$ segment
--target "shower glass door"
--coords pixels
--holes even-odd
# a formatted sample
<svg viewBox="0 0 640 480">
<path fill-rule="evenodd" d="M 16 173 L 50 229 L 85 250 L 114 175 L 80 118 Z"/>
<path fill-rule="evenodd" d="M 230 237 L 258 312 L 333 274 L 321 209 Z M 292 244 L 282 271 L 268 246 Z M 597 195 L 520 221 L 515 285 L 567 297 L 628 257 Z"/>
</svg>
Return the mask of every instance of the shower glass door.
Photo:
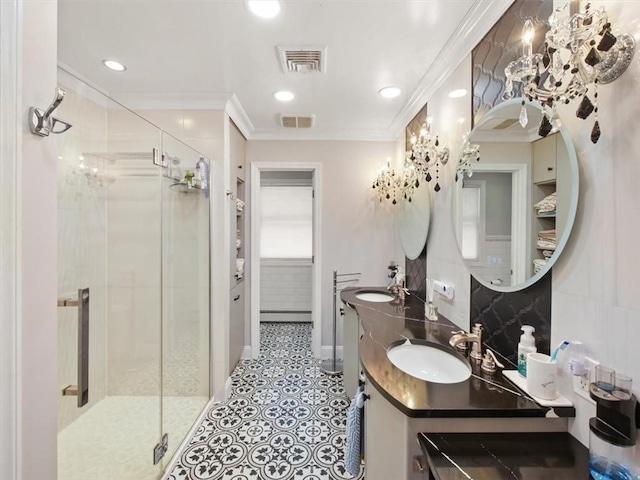
<svg viewBox="0 0 640 480">
<path fill-rule="evenodd" d="M 161 463 L 153 464 L 153 449 L 161 437 L 162 377 L 161 321 L 162 209 L 163 177 L 161 168 L 153 165 L 154 151 L 160 158 L 162 135 L 159 129 L 66 73 L 59 71 L 59 81 L 67 96 L 56 113 L 74 126 L 67 133 L 48 137 L 58 152 L 58 262 L 59 266 L 58 337 L 59 391 L 58 480 L 153 480 L 161 475 Z M 79 315 L 78 289 L 89 289 L 87 315 Z"/>
<path fill-rule="evenodd" d="M 163 409 L 162 421 L 163 433 L 168 435 L 168 449 L 164 458 L 165 463 L 169 462 L 210 398 L 209 365 L 210 326 L 209 195 L 209 160 L 179 140 L 163 132 L 162 235 L 162 387 Z"/>
<path fill-rule="evenodd" d="M 56 112 L 74 127 L 63 134 L 50 136 L 58 161 L 58 262 L 59 266 L 58 351 L 59 400 L 58 419 L 58 480 L 157 480 L 210 398 L 210 339 L 209 162 L 203 155 L 59 68 L 59 83 L 67 95 Z"/>
</svg>

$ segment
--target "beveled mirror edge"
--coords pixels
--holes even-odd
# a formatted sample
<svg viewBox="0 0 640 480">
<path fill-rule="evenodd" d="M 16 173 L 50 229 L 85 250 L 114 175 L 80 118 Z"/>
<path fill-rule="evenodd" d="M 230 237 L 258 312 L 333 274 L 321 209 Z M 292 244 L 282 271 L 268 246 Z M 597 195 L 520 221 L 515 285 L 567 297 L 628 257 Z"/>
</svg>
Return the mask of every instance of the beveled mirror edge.
<svg viewBox="0 0 640 480">
<path fill-rule="evenodd" d="M 456 216 L 457 208 L 455 202 L 458 196 L 457 182 L 454 183 L 454 193 L 452 197 L 452 212 L 451 219 L 458 252 L 468 273 L 481 284 L 491 290 L 499 292 L 514 292 L 523 290 L 533 285 L 551 270 L 564 250 L 573 229 L 577 212 L 579 192 L 579 173 L 577 152 L 566 127 L 562 124 L 558 129 L 567 150 L 571 183 L 576 187 L 571 189 L 567 219 L 561 236 L 557 243 L 554 255 L 550 258 L 542 269 L 520 284 L 509 286 L 500 286 L 494 285 L 472 274 L 462 256 L 456 228 Z M 471 138 L 474 130 L 494 112 L 512 105 L 523 103 L 521 97 L 499 103 L 483 116 L 480 122 L 474 126 L 467 138 Z M 542 107 L 536 102 L 526 102 L 531 105 L 542 111 Z M 480 152 L 480 162 L 482 162 L 482 152 Z"/>
<path fill-rule="evenodd" d="M 427 245 L 429 236 L 433 204 L 431 196 L 431 190 L 426 182 L 423 182 L 420 187 L 416 192 L 424 190 L 426 192 L 425 199 L 428 204 L 428 208 L 426 210 L 426 231 L 424 235 L 424 239 L 420 248 L 410 252 L 407 251 L 406 242 L 403 238 L 404 236 L 400 224 L 401 220 L 400 211 L 397 211 L 395 217 L 396 229 L 400 242 L 401 247 L 407 259 L 414 260 L 418 258 Z M 420 201 L 420 197 L 416 195 L 412 203 Z M 400 207 L 404 208 L 405 204 Z M 401 201 L 405 202 L 407 201 L 403 200 Z"/>
</svg>

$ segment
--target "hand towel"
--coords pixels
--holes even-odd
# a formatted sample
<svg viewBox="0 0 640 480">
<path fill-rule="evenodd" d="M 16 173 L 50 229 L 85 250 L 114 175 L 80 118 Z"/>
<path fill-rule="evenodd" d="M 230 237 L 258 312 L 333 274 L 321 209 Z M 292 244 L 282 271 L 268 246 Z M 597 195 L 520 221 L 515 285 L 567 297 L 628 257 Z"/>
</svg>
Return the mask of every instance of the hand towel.
<svg viewBox="0 0 640 480">
<path fill-rule="evenodd" d="M 358 476 L 360 469 L 361 436 L 360 436 L 362 420 L 364 393 L 360 386 L 347 411 L 346 434 L 346 441 L 344 458 L 345 468 L 348 473 L 353 476 Z"/>
</svg>

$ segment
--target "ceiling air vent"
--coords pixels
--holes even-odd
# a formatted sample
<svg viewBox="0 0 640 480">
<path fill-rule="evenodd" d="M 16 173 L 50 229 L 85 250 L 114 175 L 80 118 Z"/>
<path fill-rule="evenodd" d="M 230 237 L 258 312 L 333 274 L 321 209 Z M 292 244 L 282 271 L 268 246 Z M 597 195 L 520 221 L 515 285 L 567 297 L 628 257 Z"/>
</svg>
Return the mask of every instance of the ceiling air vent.
<svg viewBox="0 0 640 480">
<path fill-rule="evenodd" d="M 314 126 L 315 115 L 291 115 L 281 114 L 280 118 L 281 122 L 281 126 L 287 128 L 310 128 Z"/>
<path fill-rule="evenodd" d="M 302 46 L 294 47 L 289 47 L 279 46 L 277 47 L 282 67 L 285 73 L 303 73 L 316 72 L 325 73 L 326 69 L 326 47 L 306 47 Z"/>
</svg>

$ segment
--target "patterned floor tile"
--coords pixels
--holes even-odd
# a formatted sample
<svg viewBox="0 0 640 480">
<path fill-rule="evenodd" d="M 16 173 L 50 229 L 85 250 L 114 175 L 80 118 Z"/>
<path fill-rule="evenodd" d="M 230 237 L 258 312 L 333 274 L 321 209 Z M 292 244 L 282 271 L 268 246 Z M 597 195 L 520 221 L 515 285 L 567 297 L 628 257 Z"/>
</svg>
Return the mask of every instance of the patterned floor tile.
<svg viewBox="0 0 640 480">
<path fill-rule="evenodd" d="M 321 480 L 364 479 L 364 467 L 358 477 L 351 477 L 344 469 L 346 410 L 349 405 L 340 376 L 329 376 L 323 373 L 318 359 L 313 358 L 311 347 L 311 324 L 299 323 L 262 323 L 261 328 L 261 343 L 259 359 L 241 361 L 232 374 L 231 398 L 226 402 L 212 406 L 168 477 L 172 480 L 219 480 L 223 479 L 246 480 Z"/>
</svg>

